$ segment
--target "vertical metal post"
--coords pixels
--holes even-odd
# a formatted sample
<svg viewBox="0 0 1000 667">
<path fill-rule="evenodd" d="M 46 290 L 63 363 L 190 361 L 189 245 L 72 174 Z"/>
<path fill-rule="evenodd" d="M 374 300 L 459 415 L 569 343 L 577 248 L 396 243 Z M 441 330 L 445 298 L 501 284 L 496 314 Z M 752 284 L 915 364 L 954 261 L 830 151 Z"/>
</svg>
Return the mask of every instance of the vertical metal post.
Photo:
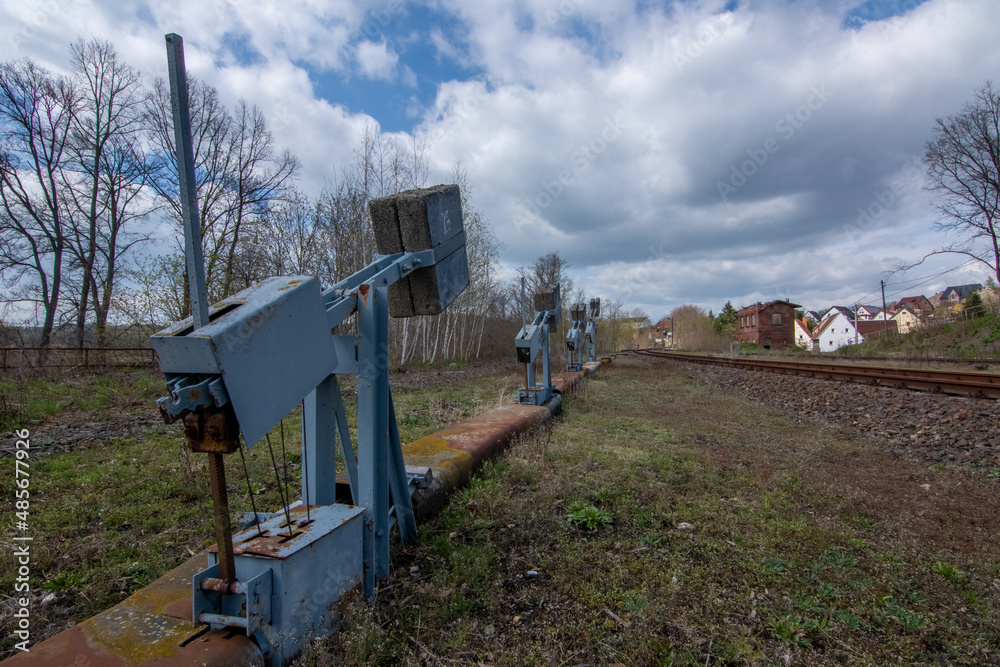
<svg viewBox="0 0 1000 667">
<path fill-rule="evenodd" d="M 328 505 L 336 502 L 336 453 L 334 400 L 332 395 L 336 384 L 336 376 L 330 375 L 305 398 L 303 409 L 303 450 L 304 472 L 302 483 L 302 501 L 309 505 Z"/>
<path fill-rule="evenodd" d="M 192 145 L 188 94 L 182 37 L 172 33 L 165 36 L 168 56 L 168 77 L 170 82 L 175 142 L 181 205 L 185 237 L 186 263 L 194 326 L 195 330 L 209 323 L 207 296 L 201 242 L 201 233 L 197 197 L 197 189 L 194 172 L 194 158 Z"/>
<path fill-rule="evenodd" d="M 185 237 L 185 255 L 194 329 L 198 329 L 209 324 L 209 318 L 196 187 L 187 82 L 182 37 L 172 33 L 165 36 L 166 43 L 174 129 L 175 152 L 177 163 L 180 199 Z M 227 582 L 235 581 L 236 577 L 223 454 L 209 453 L 210 476 L 215 514 L 214 520 L 221 578 Z"/>
<path fill-rule="evenodd" d="M 542 366 L 542 380 L 544 389 L 543 394 L 550 398 L 552 394 L 549 341 L 550 334 L 547 321 L 543 320 L 542 327 L 542 347 L 543 353 Z M 537 404 L 542 403 L 539 400 Z"/>
<path fill-rule="evenodd" d="M 525 390 L 527 398 L 531 396 L 531 391 L 534 386 L 534 381 L 533 364 L 529 361 L 525 366 Z M 522 325 L 522 332 L 527 333 L 526 307 L 525 286 L 525 279 L 522 274 L 521 281 L 521 303 Z M 531 369 L 529 373 L 529 366 Z"/>
<path fill-rule="evenodd" d="M 359 504 L 359 484 L 356 457 L 352 442 L 341 391 L 336 375 L 333 376 L 334 390 L 333 396 L 334 404 L 334 412 L 338 430 L 342 456 L 349 481 L 352 499 L 355 504 Z"/>
<path fill-rule="evenodd" d="M 388 320 L 388 289 L 362 285 L 358 299 L 358 424 L 359 502 L 364 507 L 363 548 L 364 573 L 363 578 L 364 595 L 368 598 L 373 597 L 376 579 L 388 577 L 389 571 L 388 552 L 389 524 L 388 451 L 389 430 L 387 346 Z"/>
<path fill-rule="evenodd" d="M 390 431 L 388 444 L 390 461 L 389 480 L 393 506 L 401 540 L 405 544 L 414 544 L 417 539 L 417 532 L 415 518 L 408 487 L 408 483 L 394 406 L 390 389 L 388 402 Z"/>
</svg>

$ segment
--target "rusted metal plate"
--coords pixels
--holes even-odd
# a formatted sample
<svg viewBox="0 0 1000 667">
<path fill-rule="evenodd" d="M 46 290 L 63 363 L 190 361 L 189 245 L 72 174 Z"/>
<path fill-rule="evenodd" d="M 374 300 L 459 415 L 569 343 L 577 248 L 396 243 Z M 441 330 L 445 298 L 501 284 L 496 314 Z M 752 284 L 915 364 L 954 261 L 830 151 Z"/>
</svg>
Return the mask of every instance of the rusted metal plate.
<svg viewBox="0 0 1000 667">
<path fill-rule="evenodd" d="M 93 640 L 82 626 L 75 626 L 32 647 L 28 653 L 21 653 L 0 664 L 12 667 L 138 667 L 150 665 L 161 667 L 263 667 L 265 663 L 259 650 L 247 636 L 225 631 L 211 631 L 199 635 L 191 629 L 183 639 L 184 645 L 177 641 L 180 637 L 171 637 L 149 643 L 126 636 L 117 639 L 110 645 Z"/>
<path fill-rule="evenodd" d="M 247 637 L 222 631 L 205 634 L 205 626 L 194 626 L 191 622 L 191 582 L 193 575 L 205 566 L 208 554 L 201 552 L 113 607 L 31 647 L 29 652 L 19 654 L 1 663 L 5 666 L 53 667 L 57 666 L 130 667 L 155 663 L 159 667 L 175 666 L 198 667 L 205 665 L 239 666 L 262 665 L 258 650 Z"/>
<path fill-rule="evenodd" d="M 268 558 L 283 559 L 298 550 L 304 548 L 326 535 L 338 526 L 363 513 L 363 508 L 351 505 L 311 506 L 307 517 L 306 505 L 299 505 L 288 510 L 293 525 L 290 533 L 285 512 L 280 512 L 261 523 L 259 528 L 255 525 L 235 535 L 233 539 L 233 555 L 254 555 Z M 217 546 L 209 547 L 209 553 L 217 553 Z"/>
</svg>

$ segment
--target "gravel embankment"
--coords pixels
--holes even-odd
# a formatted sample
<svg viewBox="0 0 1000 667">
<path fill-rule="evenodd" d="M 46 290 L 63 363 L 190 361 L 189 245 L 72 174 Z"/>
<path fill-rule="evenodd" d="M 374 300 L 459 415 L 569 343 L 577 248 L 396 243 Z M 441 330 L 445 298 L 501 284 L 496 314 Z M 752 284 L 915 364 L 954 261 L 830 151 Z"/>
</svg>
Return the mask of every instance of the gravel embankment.
<svg viewBox="0 0 1000 667">
<path fill-rule="evenodd" d="M 669 361 L 676 368 L 686 375 L 708 382 L 724 390 L 777 409 L 796 419 L 824 423 L 841 428 L 847 433 L 890 443 L 893 452 L 905 457 L 928 462 L 1000 469 L 1000 401 L 989 399 L 975 399 L 852 383 L 822 380 L 754 370 L 724 368 Z"/>
</svg>

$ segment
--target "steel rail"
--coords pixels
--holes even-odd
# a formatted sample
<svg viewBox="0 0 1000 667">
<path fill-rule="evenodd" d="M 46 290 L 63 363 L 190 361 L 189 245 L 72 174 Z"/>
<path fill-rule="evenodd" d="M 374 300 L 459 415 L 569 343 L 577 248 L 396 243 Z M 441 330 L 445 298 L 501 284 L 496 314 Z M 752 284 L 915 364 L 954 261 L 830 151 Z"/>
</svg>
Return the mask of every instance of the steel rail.
<svg viewBox="0 0 1000 667">
<path fill-rule="evenodd" d="M 637 350 L 638 354 L 654 357 L 688 362 L 768 371 L 831 380 L 854 382 L 872 385 L 948 394 L 974 398 L 1000 399 L 1000 375 L 981 373 L 918 369 L 908 369 L 861 365 L 851 365 L 816 362 L 798 362 L 751 359 L 741 359 L 663 352 L 652 350 Z"/>
</svg>

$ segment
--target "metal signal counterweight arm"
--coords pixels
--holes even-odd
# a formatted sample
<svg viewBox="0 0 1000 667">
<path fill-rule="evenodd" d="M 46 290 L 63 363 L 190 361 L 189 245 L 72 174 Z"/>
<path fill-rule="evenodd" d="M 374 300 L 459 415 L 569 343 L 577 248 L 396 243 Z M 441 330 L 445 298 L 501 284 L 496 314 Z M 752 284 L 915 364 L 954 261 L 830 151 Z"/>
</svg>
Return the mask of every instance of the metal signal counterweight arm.
<svg viewBox="0 0 1000 667">
<path fill-rule="evenodd" d="M 368 266 L 324 291 L 313 276 L 272 277 L 212 306 L 205 325 L 195 328 L 192 317 L 157 333 L 149 341 L 159 356 L 171 395 L 157 401 L 166 421 L 183 419 L 191 441 L 218 455 L 236 450 L 240 431 L 250 449 L 291 411 L 303 403 L 303 498 L 234 537 L 226 525 L 217 530 L 218 561 L 194 577 L 193 618 L 216 627 L 240 627 L 269 653 L 269 665 L 286 665 L 316 628 L 334 626 L 328 610 L 341 594 L 360 584 L 367 598 L 373 597 L 377 580 L 389 576 L 389 535 L 394 524 L 405 543 L 418 537 L 410 496 L 415 488 L 429 483 L 428 470 L 405 467 L 389 382 L 388 318 L 440 314 L 467 286 L 469 281 L 460 192 L 454 184 L 401 193 L 369 202 L 379 256 Z M 358 374 L 357 450 L 352 443 L 337 374 Z M 331 330 L 357 313 L 358 335 L 333 335 Z M 346 489 L 337 489 L 337 439 L 344 464 Z M 217 514 L 229 517 L 223 492 L 215 493 Z M 213 488 L 225 489 L 221 468 L 213 468 Z M 305 598 L 307 606 L 282 607 Z M 235 551 L 235 568 L 224 564 Z"/>
</svg>

